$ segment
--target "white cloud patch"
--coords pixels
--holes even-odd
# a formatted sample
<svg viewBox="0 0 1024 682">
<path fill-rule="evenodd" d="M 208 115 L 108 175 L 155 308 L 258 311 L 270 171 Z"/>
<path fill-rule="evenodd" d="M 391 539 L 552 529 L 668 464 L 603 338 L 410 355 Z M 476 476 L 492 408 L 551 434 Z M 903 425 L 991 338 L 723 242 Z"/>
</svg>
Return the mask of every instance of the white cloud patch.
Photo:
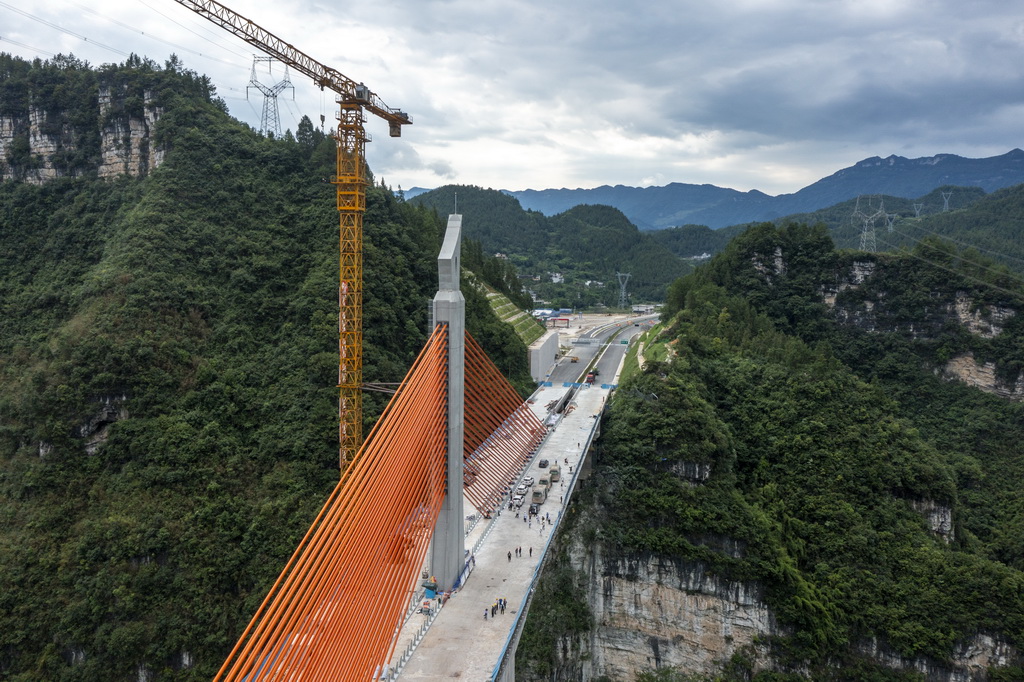
<svg viewBox="0 0 1024 682">
<path fill-rule="evenodd" d="M 997 0 L 745 0 L 722 4 L 683 0 L 635 5 L 609 0 L 494 0 L 381 0 L 344 6 L 324 0 L 233 0 L 231 7 L 319 60 L 370 86 L 387 104 L 408 111 L 415 121 L 398 140 L 389 139 L 385 124 L 370 120 L 368 157 L 376 175 L 404 188 L 457 182 L 508 189 L 692 182 L 779 193 L 792 191 L 870 155 L 956 153 L 984 157 L 1018 147 L 1024 131 L 1024 22 L 1013 4 Z M 68 51 L 94 64 L 123 61 L 123 56 L 101 45 L 163 61 L 174 51 L 192 69 L 209 75 L 234 115 L 257 127 L 263 100 L 246 91 L 254 49 L 168 0 L 96 0 L 87 6 L 71 0 L 40 0 L 24 11 L 87 37 L 87 42 L 0 6 L 0 49 L 29 58 Z M 294 129 L 302 114 L 334 124 L 334 100 L 292 71 L 296 101 L 281 101 L 282 126 Z"/>
</svg>

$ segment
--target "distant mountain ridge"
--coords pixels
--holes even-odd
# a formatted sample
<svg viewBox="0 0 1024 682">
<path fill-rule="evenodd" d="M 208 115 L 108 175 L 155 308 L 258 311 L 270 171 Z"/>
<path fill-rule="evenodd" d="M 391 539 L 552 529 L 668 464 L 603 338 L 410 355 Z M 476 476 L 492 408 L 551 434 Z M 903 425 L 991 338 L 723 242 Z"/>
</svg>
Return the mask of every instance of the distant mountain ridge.
<svg viewBox="0 0 1024 682">
<path fill-rule="evenodd" d="M 976 186 L 990 192 L 1024 182 L 1024 151 L 1016 148 L 1003 155 L 976 159 L 947 154 L 911 159 L 894 155 L 884 158 L 870 157 L 820 180 L 794 193 L 772 196 L 757 190 L 745 192 L 709 185 L 674 183 L 659 187 L 603 186 L 591 189 L 558 189 L 506 191 L 519 200 L 523 208 L 553 215 L 582 204 L 604 204 L 616 207 L 642 230 L 656 230 L 687 224 L 698 224 L 716 228 L 752 222 L 773 220 L 790 214 L 812 212 L 864 194 L 884 194 L 907 198 L 919 197 L 943 185 Z M 425 191 L 417 188 L 406 192 L 409 197 Z"/>
</svg>

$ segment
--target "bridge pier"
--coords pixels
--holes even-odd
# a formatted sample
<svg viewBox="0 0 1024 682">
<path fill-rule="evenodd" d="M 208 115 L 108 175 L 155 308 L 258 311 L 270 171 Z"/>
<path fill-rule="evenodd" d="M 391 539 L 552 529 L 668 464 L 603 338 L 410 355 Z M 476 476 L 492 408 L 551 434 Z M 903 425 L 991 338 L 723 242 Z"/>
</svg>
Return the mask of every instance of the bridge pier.
<svg viewBox="0 0 1024 682">
<path fill-rule="evenodd" d="M 438 261 L 439 289 L 433 300 L 433 323 L 448 325 L 448 428 L 446 493 L 432 537 L 430 559 L 431 574 L 436 579 L 440 590 L 452 590 L 464 567 L 465 557 L 463 494 L 463 475 L 465 344 L 465 301 L 460 288 L 461 214 L 450 214 Z"/>
</svg>

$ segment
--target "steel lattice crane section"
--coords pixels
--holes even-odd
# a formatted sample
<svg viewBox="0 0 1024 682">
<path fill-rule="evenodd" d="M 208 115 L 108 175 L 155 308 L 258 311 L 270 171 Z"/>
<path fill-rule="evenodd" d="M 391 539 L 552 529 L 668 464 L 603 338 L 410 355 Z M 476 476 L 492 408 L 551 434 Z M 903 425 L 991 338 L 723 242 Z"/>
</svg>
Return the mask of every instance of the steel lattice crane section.
<svg viewBox="0 0 1024 682">
<path fill-rule="evenodd" d="M 366 110 L 388 122 L 390 136 L 401 136 L 401 126 L 413 123 L 410 116 L 401 110 L 389 107 L 363 84 L 358 83 L 307 55 L 270 32 L 214 0 L 175 0 L 180 4 L 237 36 L 269 55 L 309 77 L 322 89 L 329 89 L 338 94 L 337 165 L 336 174 L 332 181 L 336 185 L 337 205 L 340 214 L 339 349 L 339 459 L 343 469 L 354 459 L 362 440 L 362 223 L 366 205 L 365 143 L 369 140 L 364 128 Z"/>
</svg>

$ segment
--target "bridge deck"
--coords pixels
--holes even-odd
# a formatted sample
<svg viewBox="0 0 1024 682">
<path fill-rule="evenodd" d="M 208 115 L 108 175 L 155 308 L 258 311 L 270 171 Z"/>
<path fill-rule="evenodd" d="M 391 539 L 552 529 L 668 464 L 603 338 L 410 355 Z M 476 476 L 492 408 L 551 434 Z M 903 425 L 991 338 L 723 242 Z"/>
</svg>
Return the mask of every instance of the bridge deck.
<svg viewBox="0 0 1024 682">
<path fill-rule="evenodd" d="M 576 482 L 583 453 L 594 432 L 609 390 L 595 386 L 579 390 L 571 407 L 549 435 L 525 473 L 537 480 L 544 471 L 537 463 L 542 459 L 559 463 L 563 480 L 552 485 L 547 501 L 540 508 L 541 517 L 550 515 L 551 524 L 542 524 L 537 518 L 524 522 L 523 515 L 505 510 L 488 523 L 478 524 L 467 539 L 466 548 L 473 548 L 482 537 L 482 543 L 474 554 L 475 568 L 460 590 L 442 607 L 411 657 L 402 669 L 399 679 L 405 681 L 461 678 L 475 681 L 490 680 L 495 666 L 502 656 L 549 540 Z M 406 647 L 429 616 L 416 614 L 409 619 L 400 636 L 392 668 L 396 667 Z M 567 388 L 549 387 L 537 391 L 532 408 L 541 420 L 547 416 L 547 404 L 564 396 Z M 500 598 L 508 601 L 506 611 L 491 618 L 491 605 Z M 522 556 L 516 556 L 515 550 L 520 547 Z"/>
</svg>

